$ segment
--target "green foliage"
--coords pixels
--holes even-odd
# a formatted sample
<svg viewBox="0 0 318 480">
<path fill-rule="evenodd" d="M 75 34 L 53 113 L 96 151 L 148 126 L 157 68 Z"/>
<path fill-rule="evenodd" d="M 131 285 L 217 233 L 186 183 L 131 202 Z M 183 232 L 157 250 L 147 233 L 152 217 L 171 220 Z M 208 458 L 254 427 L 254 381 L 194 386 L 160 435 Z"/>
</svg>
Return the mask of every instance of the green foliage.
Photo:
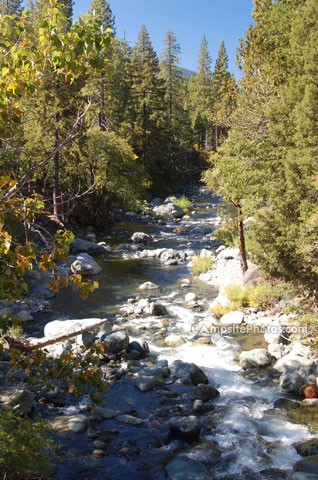
<svg viewBox="0 0 318 480">
<path fill-rule="evenodd" d="M 48 478 L 50 473 L 49 462 L 49 454 L 53 449 L 53 442 L 49 437 L 50 429 L 49 422 L 39 416 L 32 419 L 14 414 L 9 410 L 1 410 L 0 415 L 0 472 L 3 477 L 9 480 L 40 478 Z"/>
<path fill-rule="evenodd" d="M 210 269 L 212 269 L 214 264 L 213 260 L 209 257 L 205 257 L 195 256 L 192 259 L 193 265 L 191 266 L 191 270 L 194 275 L 198 275 L 202 273 L 204 273 Z"/>
<path fill-rule="evenodd" d="M 254 284 L 249 284 L 248 286 L 244 287 L 240 285 L 233 284 L 226 287 L 225 292 L 230 301 L 240 305 L 242 307 L 249 307 L 261 309 L 269 308 L 274 306 L 286 295 L 290 295 L 295 293 L 292 287 L 284 282 L 279 282 L 261 281 Z"/>
<path fill-rule="evenodd" d="M 240 303 L 230 302 L 224 305 L 219 304 L 218 302 L 210 308 L 210 310 L 214 315 L 215 317 L 219 319 L 220 318 L 224 315 L 232 311 L 238 311 L 242 310 L 242 305 L 241 307 Z"/>
<path fill-rule="evenodd" d="M 185 195 L 182 195 L 182 196 L 174 201 L 175 204 L 181 208 L 187 213 L 189 213 L 192 205 L 192 202 L 185 197 Z"/>
</svg>

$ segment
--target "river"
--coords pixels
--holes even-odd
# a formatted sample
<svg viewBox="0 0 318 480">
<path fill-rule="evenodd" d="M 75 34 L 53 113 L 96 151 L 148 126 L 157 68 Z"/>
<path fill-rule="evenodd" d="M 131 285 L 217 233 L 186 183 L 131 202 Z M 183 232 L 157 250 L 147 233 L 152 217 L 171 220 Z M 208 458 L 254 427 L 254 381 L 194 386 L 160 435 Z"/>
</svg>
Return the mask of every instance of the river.
<svg viewBox="0 0 318 480">
<path fill-rule="evenodd" d="M 238 355 L 240 351 L 264 346 L 264 337 L 245 334 L 222 335 L 217 333 L 211 335 L 212 345 L 192 345 L 195 334 L 194 326 L 210 316 L 208 305 L 217 293 L 215 288 L 197 280 L 193 280 L 190 290 L 180 287 L 180 280 L 191 275 L 186 263 L 174 266 L 163 266 L 157 259 L 149 258 L 142 259 L 130 258 L 136 252 L 123 249 L 120 245 L 127 243 L 133 232 L 142 231 L 153 235 L 153 241 L 147 248 L 159 248 L 190 249 L 198 253 L 202 248 L 216 249 L 217 245 L 207 235 L 213 231 L 219 199 L 206 193 L 202 194 L 197 193 L 193 198 L 193 211 L 188 219 L 176 224 L 187 228 L 185 233 L 173 233 L 174 223 L 163 225 L 126 222 L 117 224 L 105 240 L 113 246 L 112 252 L 96 258 L 103 271 L 96 277 L 101 287 L 84 301 L 70 288 L 60 291 L 47 312 L 37 317 L 37 330 L 40 334 L 44 324 L 55 319 L 106 317 L 113 323 L 124 320 L 132 340 L 147 341 L 150 349 L 160 359 L 166 359 L 170 362 L 176 359 L 195 363 L 204 369 L 212 385 L 219 389 L 220 395 L 214 402 L 215 409 L 205 416 L 207 423 L 211 422 L 211 428 L 204 432 L 205 439 L 215 442 L 221 450 L 221 459 L 211 472 L 216 479 L 288 478 L 287 477 L 259 475 L 255 477 L 253 472 L 276 468 L 287 471 L 301 458 L 292 446 L 294 442 L 312 437 L 315 432 L 307 425 L 296 423 L 297 419 L 291 420 L 285 412 L 273 407 L 274 400 L 285 396 L 279 391 L 278 380 L 270 369 L 254 372 L 243 371 L 238 364 Z M 185 339 L 185 343 L 176 348 L 167 347 L 160 336 L 154 334 L 147 321 L 116 318 L 117 309 L 130 298 L 138 295 L 138 286 L 148 280 L 160 286 L 160 291 L 154 294 L 167 309 L 170 320 L 168 332 L 180 335 Z M 187 456 L 203 462 L 208 459 L 209 453 L 193 447 L 187 450 Z M 187 308 L 184 297 L 188 290 L 197 294 L 199 309 Z M 155 474 L 137 474 L 132 466 L 131 476 L 126 479 L 165 478 L 164 467 L 160 478 Z M 117 480 L 125 478 L 122 473 L 117 475 L 115 470 L 110 476 L 93 476 L 88 478 L 111 478 Z M 60 473 L 53 478 L 59 479 L 70 478 Z"/>
</svg>

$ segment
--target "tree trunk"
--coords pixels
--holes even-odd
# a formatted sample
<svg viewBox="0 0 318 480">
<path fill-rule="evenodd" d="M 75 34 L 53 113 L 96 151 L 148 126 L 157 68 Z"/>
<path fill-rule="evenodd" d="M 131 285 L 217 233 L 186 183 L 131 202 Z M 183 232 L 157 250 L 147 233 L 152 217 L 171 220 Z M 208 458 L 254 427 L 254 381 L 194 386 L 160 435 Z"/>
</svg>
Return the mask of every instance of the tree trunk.
<svg viewBox="0 0 318 480">
<path fill-rule="evenodd" d="M 240 204 L 236 204 L 238 221 L 238 232 L 239 242 L 240 260 L 241 268 L 243 276 L 248 269 L 245 243 L 244 228 L 242 214 L 242 212 Z"/>
<path fill-rule="evenodd" d="M 53 204 L 54 214 L 59 220 L 60 218 L 60 204 L 59 206 L 60 198 L 60 194 L 59 175 L 60 161 L 60 157 L 59 150 L 55 153 L 54 157 L 53 178 Z M 58 148 L 60 140 L 59 134 L 59 130 L 60 129 L 56 128 L 55 133 L 55 148 Z M 56 123 L 58 123 L 59 118 L 59 114 L 56 114 Z"/>
</svg>

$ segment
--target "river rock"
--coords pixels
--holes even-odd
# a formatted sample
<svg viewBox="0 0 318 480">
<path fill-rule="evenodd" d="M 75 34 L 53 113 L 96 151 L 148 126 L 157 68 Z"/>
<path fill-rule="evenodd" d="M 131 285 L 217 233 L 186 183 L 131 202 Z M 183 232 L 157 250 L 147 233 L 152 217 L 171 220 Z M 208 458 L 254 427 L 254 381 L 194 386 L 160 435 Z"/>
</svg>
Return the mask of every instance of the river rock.
<svg viewBox="0 0 318 480">
<path fill-rule="evenodd" d="M 293 410 L 297 408 L 300 408 L 300 402 L 298 402 L 291 400 L 287 398 L 280 398 L 274 401 L 274 408 L 278 408 L 286 411 Z"/>
<path fill-rule="evenodd" d="M 77 414 L 77 415 L 70 416 L 68 420 L 68 429 L 78 434 L 83 433 L 87 430 L 88 423 L 88 419 L 85 415 L 81 414 Z"/>
<path fill-rule="evenodd" d="M 185 299 L 186 303 L 189 303 L 195 301 L 197 298 L 196 294 L 192 292 L 190 292 L 185 295 Z"/>
<path fill-rule="evenodd" d="M 264 368 L 270 365 L 273 359 L 267 350 L 263 348 L 258 349 L 254 349 L 249 351 L 243 351 L 240 355 L 240 364 L 243 369 L 256 368 Z"/>
<path fill-rule="evenodd" d="M 205 249 L 202 249 L 200 252 L 200 257 L 203 258 L 212 258 L 214 255 L 213 251 Z"/>
<path fill-rule="evenodd" d="M 18 316 L 20 321 L 23 322 L 25 322 L 33 320 L 33 316 L 32 315 L 29 311 L 25 310 L 22 310 L 18 312 L 17 315 Z"/>
<path fill-rule="evenodd" d="M 318 455 L 318 438 L 311 438 L 306 440 L 294 443 L 292 445 L 296 450 L 298 454 L 304 457 L 316 455 Z"/>
<path fill-rule="evenodd" d="M 116 418 L 116 419 L 118 422 L 131 425 L 138 426 L 144 424 L 145 422 L 143 419 L 129 415 L 121 415 Z"/>
<path fill-rule="evenodd" d="M 171 433 L 180 438 L 186 440 L 192 440 L 196 439 L 199 435 L 201 430 L 201 424 L 196 416 L 190 415 L 192 416 L 178 417 L 172 417 L 168 422 Z"/>
<path fill-rule="evenodd" d="M 318 480 L 318 475 L 313 474 L 304 472 L 294 472 L 290 474 L 289 474 L 287 478 L 287 480 Z"/>
<path fill-rule="evenodd" d="M 70 340 L 66 340 L 62 342 L 58 342 L 47 346 L 43 349 L 47 352 L 47 356 L 53 358 L 53 359 L 57 359 L 71 352 L 72 350 L 72 344 Z M 77 337 L 73 337 L 73 339 L 78 338 L 79 336 Z"/>
<path fill-rule="evenodd" d="M 103 441 L 98 439 L 93 442 L 93 444 L 96 450 L 106 450 L 108 444 Z M 95 450 L 95 452 L 92 453 L 96 456 L 101 456 L 102 455 L 97 455 Z"/>
<path fill-rule="evenodd" d="M 289 340 L 286 328 L 287 327 L 277 323 L 272 323 L 267 326 L 264 334 L 264 338 L 267 344 L 281 344 L 285 345 L 289 343 Z"/>
<path fill-rule="evenodd" d="M 292 372 L 286 371 L 280 376 L 280 389 L 284 392 L 292 393 L 293 392 L 298 392 L 298 391 L 302 384 L 302 379 L 300 375 L 296 372 Z"/>
<path fill-rule="evenodd" d="M 162 202 L 163 201 L 159 198 L 157 197 L 153 199 L 152 198 L 151 202 L 149 202 L 152 207 L 158 207 Z"/>
<path fill-rule="evenodd" d="M 161 253 L 160 257 L 160 261 L 165 264 L 173 264 L 177 264 L 180 262 L 184 261 L 184 260 L 186 256 L 173 249 L 166 249 Z"/>
<path fill-rule="evenodd" d="M 159 288 L 159 286 L 149 281 L 147 282 L 146 282 L 139 286 L 139 289 L 142 290 L 154 290 Z"/>
<path fill-rule="evenodd" d="M 209 383 L 208 377 L 206 375 L 203 370 L 193 363 L 182 362 L 181 360 L 175 360 L 170 366 L 171 374 L 176 377 L 177 381 L 184 384 L 197 386 L 197 385 L 202 383 L 207 384 Z"/>
<path fill-rule="evenodd" d="M 215 398 L 219 396 L 220 395 L 219 391 L 209 384 L 198 384 L 195 390 L 195 396 L 197 397 L 204 402 L 206 402 Z"/>
<path fill-rule="evenodd" d="M 234 324 L 235 325 L 239 325 L 243 322 L 244 318 L 244 313 L 240 311 L 233 311 L 227 313 L 221 317 L 220 322 L 221 324 L 230 325 Z"/>
<path fill-rule="evenodd" d="M 132 235 L 131 240 L 134 243 L 145 243 L 151 241 L 152 237 L 149 235 L 143 232 L 136 232 Z"/>
<path fill-rule="evenodd" d="M 318 455 L 313 455 L 304 458 L 299 461 L 293 465 L 293 469 L 297 471 L 305 472 L 313 474 L 318 475 Z"/>
<path fill-rule="evenodd" d="M 161 216 L 168 220 L 174 219 L 177 218 L 182 218 L 185 214 L 184 210 L 171 202 L 165 202 L 161 205 L 157 206 L 153 209 L 156 214 Z"/>
<path fill-rule="evenodd" d="M 118 331 L 114 331 L 106 333 L 102 335 L 101 340 L 103 343 L 104 352 L 107 353 L 114 354 L 119 353 L 124 350 L 127 350 L 129 345 L 129 337 L 125 331 L 120 330 Z"/>
<path fill-rule="evenodd" d="M 76 253 L 85 252 L 94 255 L 94 254 L 105 253 L 106 249 L 101 245 L 79 238 L 75 238 L 71 243 L 70 245 L 70 249 L 71 253 L 75 254 Z"/>
<path fill-rule="evenodd" d="M 33 393 L 26 389 L 16 388 L 4 388 L 6 387 L 0 389 L 0 403 L 2 407 L 12 407 L 13 411 L 17 411 L 25 415 L 31 413 L 33 406 L 33 401 L 35 397 Z"/>
<path fill-rule="evenodd" d="M 170 480 L 212 480 L 213 478 L 201 463 L 195 460 L 183 455 L 179 455 L 174 459 L 166 465 L 166 469 L 168 476 Z"/>
<path fill-rule="evenodd" d="M 143 392 L 147 392 L 147 391 L 151 390 L 157 385 L 158 377 L 152 376 L 138 376 L 140 377 L 135 380 L 135 384 L 138 389 Z"/>
<path fill-rule="evenodd" d="M 284 353 L 284 347 L 282 344 L 278 344 L 274 343 L 268 345 L 268 351 L 276 360 L 281 359 Z"/>
<path fill-rule="evenodd" d="M 146 354 L 148 353 L 146 350 L 146 348 L 147 344 L 144 344 L 145 348 L 144 348 L 136 341 L 132 341 L 134 342 L 130 342 L 127 350 L 128 354 L 130 354 L 134 353 L 135 356 L 137 352 L 138 354 L 138 358 L 134 358 L 137 360 L 145 358 Z"/>
<path fill-rule="evenodd" d="M 163 316 L 167 314 L 167 308 L 163 305 L 159 303 L 153 302 L 150 305 L 149 310 L 149 314 L 152 316 Z"/>
<path fill-rule="evenodd" d="M 291 352 L 284 356 L 280 359 L 274 364 L 273 369 L 278 371 L 282 373 L 287 372 L 295 372 L 299 374 L 304 380 L 310 375 L 315 372 L 315 368 L 316 366 L 314 360 L 298 355 L 296 355 L 292 352 Z"/>
<path fill-rule="evenodd" d="M 174 348 L 182 345 L 185 343 L 185 339 L 181 336 L 179 335 L 171 334 L 165 338 L 165 344 L 169 347 Z"/>
<path fill-rule="evenodd" d="M 212 342 L 210 338 L 208 337 L 203 337 L 196 339 L 193 343 L 193 345 L 208 345 L 212 344 Z"/>
<path fill-rule="evenodd" d="M 76 260 L 71 264 L 71 269 L 72 273 L 76 274 L 85 275 L 95 275 L 101 272 L 103 270 L 102 269 L 89 254 L 85 253 L 81 253 L 76 256 Z"/>
<path fill-rule="evenodd" d="M 118 416 L 120 413 L 119 411 L 111 409 L 98 406 L 95 406 L 94 411 L 94 413 L 103 419 L 112 419 Z"/>
</svg>

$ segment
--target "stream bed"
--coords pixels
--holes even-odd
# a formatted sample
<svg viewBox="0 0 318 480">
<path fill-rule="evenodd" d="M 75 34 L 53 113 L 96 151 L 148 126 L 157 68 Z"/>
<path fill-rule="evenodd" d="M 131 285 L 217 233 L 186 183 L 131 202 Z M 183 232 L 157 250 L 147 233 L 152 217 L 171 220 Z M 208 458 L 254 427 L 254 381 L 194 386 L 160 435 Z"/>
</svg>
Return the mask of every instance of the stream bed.
<svg viewBox="0 0 318 480">
<path fill-rule="evenodd" d="M 94 258 L 103 269 L 96 278 L 101 286 L 83 302 L 72 288 L 60 291 L 46 312 L 37 316 L 33 334 L 42 335 L 44 324 L 55 319 L 109 318 L 109 329 L 116 325 L 126 330 L 131 341 L 147 342 L 151 353 L 158 361 L 166 359 L 170 365 L 175 360 L 193 363 L 203 368 L 210 382 L 220 393 L 210 411 L 199 415 L 202 426 L 200 440 L 191 443 L 169 438 L 167 419 L 180 410 L 186 415 L 192 414 L 193 388 L 174 384 L 168 379 L 162 387 L 166 385 L 172 400 L 165 403 L 165 393 L 158 389 L 143 393 L 137 390 L 130 375 L 122 375 L 120 381 L 110 382 L 111 390 L 104 395 L 103 407 L 114 408 L 125 414 L 137 414 L 145 421 L 144 425 L 136 426 L 118 423 L 114 417 L 90 428 L 107 436 L 108 447 L 100 458 L 92 456 L 92 435 L 73 435 L 63 430 L 55 437 L 60 446 L 54 480 L 83 479 L 89 480 L 110 479 L 114 480 L 179 479 L 203 480 L 210 477 L 221 480 L 238 479 L 272 479 L 289 478 L 294 464 L 301 458 L 291 444 L 314 436 L 315 432 L 309 425 L 298 423 L 297 417 L 290 418 L 285 411 L 274 407 L 274 401 L 285 396 L 279 389 L 278 379 L 271 369 L 243 371 L 237 362 L 240 351 L 264 346 L 263 335 L 211 333 L 211 344 L 196 344 L 194 340 L 201 337 L 194 326 L 210 319 L 209 305 L 217 293 L 217 288 L 192 278 L 190 288 L 181 287 L 182 279 L 189 278 L 190 272 L 186 260 L 183 264 L 166 266 L 155 258 L 134 258 L 137 250 L 120 246 L 127 243 L 133 232 L 142 231 L 152 235 L 153 239 L 146 249 L 171 248 L 178 250 L 192 250 L 197 253 L 203 248 L 215 250 L 218 246 L 209 236 L 215 228 L 219 198 L 198 190 L 192 199 L 193 209 L 189 219 L 163 225 L 128 222 L 117 224 L 106 240 L 112 247 L 112 252 Z M 168 347 L 164 342 L 156 323 L 159 319 L 118 316 L 118 310 L 128 299 L 137 297 L 151 297 L 167 308 L 167 322 L 166 333 L 182 337 L 184 341 L 181 345 Z M 70 405 L 52 408 L 46 415 L 52 418 L 84 412 L 87 399 L 85 395 Z M 204 470 L 193 473 L 181 461 L 179 474 L 167 474 L 165 465 L 181 454 L 203 466 Z M 190 291 L 197 295 L 197 307 L 188 308 L 184 295 Z M 159 285 L 159 291 L 139 291 L 138 286 L 149 281 Z M 173 233 L 175 226 L 185 226 L 183 233 Z M 169 408 L 166 416 L 161 412 L 167 404 Z"/>
</svg>

